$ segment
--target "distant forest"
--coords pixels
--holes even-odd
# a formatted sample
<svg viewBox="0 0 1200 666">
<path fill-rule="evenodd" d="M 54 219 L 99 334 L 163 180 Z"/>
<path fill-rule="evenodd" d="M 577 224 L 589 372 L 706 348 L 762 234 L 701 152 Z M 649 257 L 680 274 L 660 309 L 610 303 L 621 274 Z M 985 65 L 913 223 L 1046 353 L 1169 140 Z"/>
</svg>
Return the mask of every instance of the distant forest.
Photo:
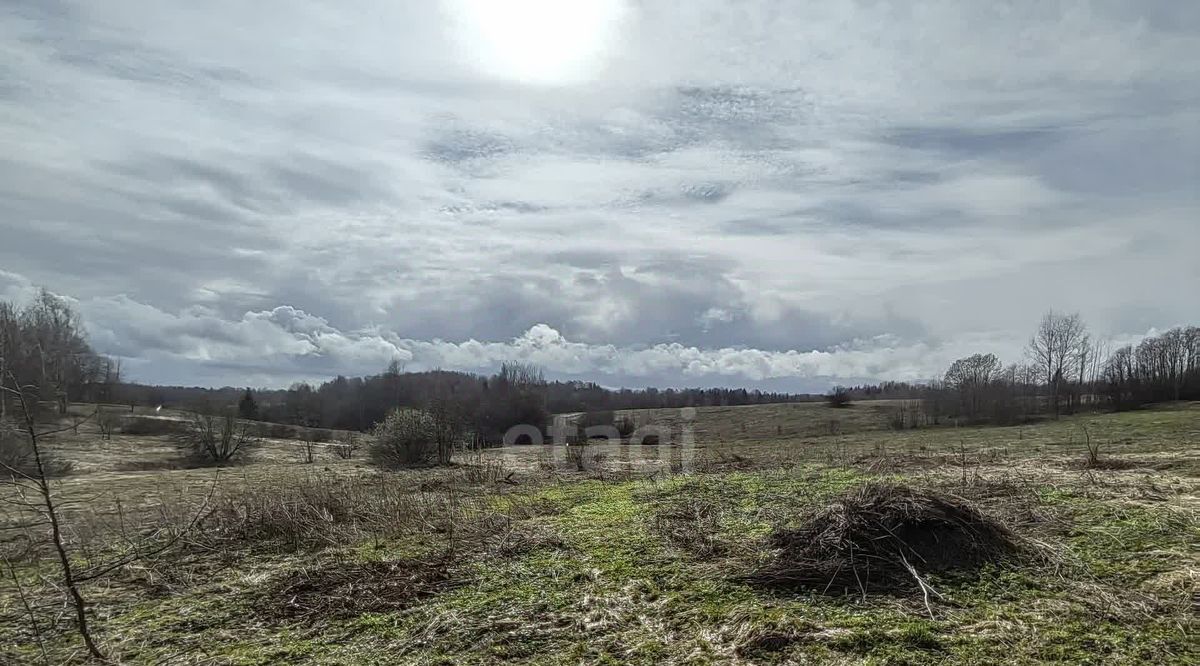
<svg viewBox="0 0 1200 666">
<path fill-rule="evenodd" d="M 396 362 L 380 374 L 364 377 L 338 377 L 316 386 L 301 382 L 286 389 L 212 388 L 149 386 L 124 382 L 119 361 L 94 352 L 87 341 L 81 322 L 67 301 L 44 291 L 24 308 L 0 300 L 0 390 L 7 397 L 18 387 L 37 403 L 65 413 L 70 401 L 173 407 L 205 413 L 234 413 L 241 418 L 329 429 L 368 430 L 396 407 L 450 412 L 486 442 L 496 441 L 514 424 L 544 425 L 553 413 L 602 412 L 631 409 L 745 405 L 820 400 L 822 396 L 721 388 L 612 390 L 590 382 L 546 380 L 538 367 L 508 362 L 493 376 L 449 371 L 404 372 Z M 944 423 L 1011 423 L 1088 408 L 1131 409 L 1155 402 L 1200 399 L 1200 327 L 1181 327 L 1114 350 L 1092 339 L 1081 317 L 1048 312 L 1035 330 L 1023 360 L 1005 365 L 993 354 L 979 353 L 955 361 L 939 380 L 917 384 L 899 382 L 835 389 L 825 398 L 835 407 L 851 406 L 855 400 L 887 398 L 898 401 L 893 427 L 913 428 Z M 0 419 L 9 415 L 11 398 L 0 398 Z"/>
<path fill-rule="evenodd" d="M 316 386 L 300 382 L 287 389 L 266 389 L 173 387 L 124 384 L 111 397 L 113 402 L 174 406 L 201 411 L 218 410 L 241 404 L 243 415 L 261 420 L 314 427 L 355 430 L 368 429 L 394 407 L 426 408 L 438 400 L 482 406 L 500 399 L 510 403 L 523 393 L 534 397 L 530 401 L 545 414 L 636 409 L 741 405 L 822 400 L 824 396 L 722 388 L 610 389 L 588 381 L 547 381 L 537 367 L 511 362 L 493 376 L 451 371 L 404 372 L 397 364 L 379 374 L 365 377 L 338 377 Z M 538 419 L 526 423 L 542 423 Z"/>
</svg>

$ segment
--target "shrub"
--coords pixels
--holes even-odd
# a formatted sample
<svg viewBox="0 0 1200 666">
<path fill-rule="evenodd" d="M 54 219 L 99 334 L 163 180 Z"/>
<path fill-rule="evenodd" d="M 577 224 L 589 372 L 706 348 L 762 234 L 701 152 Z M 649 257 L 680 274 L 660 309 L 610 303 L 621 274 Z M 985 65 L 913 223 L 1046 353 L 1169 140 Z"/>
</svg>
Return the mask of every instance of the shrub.
<svg viewBox="0 0 1200 666">
<path fill-rule="evenodd" d="M 380 467 L 391 469 L 407 467 L 432 465 L 438 460 L 437 434 L 434 420 L 428 412 L 411 409 L 399 409 L 391 411 L 372 431 L 373 440 L 369 449 L 370 460 Z"/>
<path fill-rule="evenodd" d="M 843 408 L 851 406 L 851 398 L 850 389 L 838 386 L 832 389 L 830 393 L 826 395 L 826 399 L 829 406 L 835 408 Z"/>
<path fill-rule="evenodd" d="M 233 414 L 218 416 L 195 414 L 189 427 L 180 437 L 181 443 L 190 450 L 190 458 L 195 464 L 204 466 L 213 465 L 219 466 L 238 462 L 256 441 L 249 433 L 247 424 L 238 420 Z"/>
<path fill-rule="evenodd" d="M 566 456 L 569 464 L 573 466 L 578 471 L 582 472 L 586 470 L 590 452 L 592 448 L 585 439 L 580 442 L 566 445 Z"/>
<path fill-rule="evenodd" d="M 345 460 L 353 459 L 358 449 L 358 444 L 357 439 L 354 433 L 348 433 L 339 441 L 328 446 L 336 457 Z"/>
<path fill-rule="evenodd" d="M 633 419 L 628 416 L 624 416 L 614 421 L 614 425 L 622 439 L 628 439 L 636 431 L 637 427 Z"/>
</svg>

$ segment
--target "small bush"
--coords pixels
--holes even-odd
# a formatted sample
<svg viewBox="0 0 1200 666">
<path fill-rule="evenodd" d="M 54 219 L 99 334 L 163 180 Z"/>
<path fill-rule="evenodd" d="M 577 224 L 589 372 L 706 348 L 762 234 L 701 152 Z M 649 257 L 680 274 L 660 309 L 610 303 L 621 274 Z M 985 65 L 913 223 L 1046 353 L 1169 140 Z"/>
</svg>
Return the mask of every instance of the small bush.
<svg viewBox="0 0 1200 666">
<path fill-rule="evenodd" d="M 189 428 L 179 436 L 179 440 L 188 451 L 191 463 L 201 466 L 220 466 L 240 462 L 257 440 L 250 436 L 247 423 L 239 420 L 232 414 L 217 416 L 195 414 Z"/>
<path fill-rule="evenodd" d="M 637 428 L 636 424 L 633 419 L 627 416 L 624 416 L 614 421 L 614 425 L 622 439 L 627 439 L 631 437 Z"/>
<path fill-rule="evenodd" d="M 587 442 L 586 439 L 574 444 L 568 444 L 566 447 L 566 455 L 568 463 L 580 472 L 586 471 L 592 448 Z"/>
<path fill-rule="evenodd" d="M 202 533 L 197 537 L 215 544 L 249 542 L 272 544 L 284 550 L 303 549 L 360 543 L 367 539 L 400 535 L 429 534 L 452 535 L 460 546 L 471 538 L 468 515 L 478 515 L 478 507 L 457 494 L 426 491 L 420 486 L 402 482 L 388 475 L 342 476 L 327 473 L 303 472 L 268 480 L 219 495 L 201 525 Z"/>
<path fill-rule="evenodd" d="M 358 449 L 358 444 L 357 439 L 354 433 L 347 433 L 341 440 L 329 445 L 328 447 L 336 457 L 345 460 L 353 459 Z"/>
<path fill-rule="evenodd" d="M 398 409 L 389 413 L 386 418 L 375 427 L 372 433 L 373 440 L 369 449 L 370 460 L 375 464 L 387 469 L 433 465 L 437 461 L 438 453 L 435 424 L 431 416 L 422 410 Z"/>
<path fill-rule="evenodd" d="M 827 404 L 831 407 L 836 408 L 845 408 L 851 406 L 851 395 L 850 390 L 844 387 L 835 387 L 830 393 L 826 395 Z"/>
</svg>

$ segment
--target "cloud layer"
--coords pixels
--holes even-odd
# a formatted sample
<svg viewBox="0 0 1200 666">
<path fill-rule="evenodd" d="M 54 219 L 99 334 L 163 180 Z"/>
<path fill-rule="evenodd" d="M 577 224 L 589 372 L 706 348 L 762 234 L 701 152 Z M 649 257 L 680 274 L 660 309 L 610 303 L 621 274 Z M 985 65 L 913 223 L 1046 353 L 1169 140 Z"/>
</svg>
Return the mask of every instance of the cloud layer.
<svg viewBox="0 0 1200 666">
<path fill-rule="evenodd" d="M 578 17 L 529 5 L 486 22 L 475 2 L 439 3 L 379 3 L 353 10 L 318 2 L 259 3 L 15 2 L 0 10 L 0 266 L 10 285 L 36 283 L 78 298 L 99 348 L 128 357 L 142 379 L 183 383 L 279 383 L 334 374 L 376 371 L 394 357 L 416 366 L 484 369 L 512 356 L 609 383 L 772 384 L 801 390 L 841 379 L 922 378 L 972 346 L 1012 356 L 1045 308 L 1079 309 L 1099 335 L 1122 336 L 1199 320 L 1200 235 L 1200 11 L 1186 3 L 1022 2 L 984 7 L 967 3 L 647 2 L 592 0 Z"/>
</svg>

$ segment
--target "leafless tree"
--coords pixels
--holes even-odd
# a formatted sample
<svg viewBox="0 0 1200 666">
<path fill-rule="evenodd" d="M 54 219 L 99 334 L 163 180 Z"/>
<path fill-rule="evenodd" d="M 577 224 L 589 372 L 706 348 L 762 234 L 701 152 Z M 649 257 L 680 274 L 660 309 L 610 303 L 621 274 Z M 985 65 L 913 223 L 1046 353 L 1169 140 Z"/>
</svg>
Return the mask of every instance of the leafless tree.
<svg viewBox="0 0 1200 666">
<path fill-rule="evenodd" d="M 302 446 L 303 459 L 306 464 L 313 464 L 315 457 L 315 452 L 316 444 L 313 438 L 309 435 L 305 435 L 301 440 Z"/>
<path fill-rule="evenodd" d="M 197 413 L 193 415 L 190 427 L 182 435 L 183 444 L 191 448 L 197 462 L 220 466 L 233 462 L 250 448 L 257 440 L 250 434 L 247 424 L 238 420 L 233 414 L 218 416 Z"/>
<path fill-rule="evenodd" d="M 446 465 L 450 464 L 453 453 L 463 442 L 466 422 L 461 410 L 454 402 L 447 400 L 435 400 L 428 411 L 431 418 L 438 465 Z"/>
<path fill-rule="evenodd" d="M 989 399 L 995 399 L 1002 372 L 1002 366 L 995 354 L 976 354 L 955 361 L 944 375 L 945 386 L 958 394 L 962 412 L 971 420 L 979 420 Z"/>
<path fill-rule="evenodd" d="M 1030 341 L 1028 349 L 1032 361 L 1041 371 L 1043 380 L 1050 389 L 1053 413 L 1057 416 L 1060 412 L 1060 396 L 1075 377 L 1079 366 L 1079 358 L 1086 348 L 1088 338 L 1085 325 L 1078 314 L 1064 315 L 1049 311 L 1043 317 L 1034 335 Z"/>
<path fill-rule="evenodd" d="M 117 426 L 117 419 L 115 415 L 109 411 L 97 406 L 96 410 L 93 417 L 100 432 L 103 440 L 111 440 L 113 433 Z"/>
</svg>

